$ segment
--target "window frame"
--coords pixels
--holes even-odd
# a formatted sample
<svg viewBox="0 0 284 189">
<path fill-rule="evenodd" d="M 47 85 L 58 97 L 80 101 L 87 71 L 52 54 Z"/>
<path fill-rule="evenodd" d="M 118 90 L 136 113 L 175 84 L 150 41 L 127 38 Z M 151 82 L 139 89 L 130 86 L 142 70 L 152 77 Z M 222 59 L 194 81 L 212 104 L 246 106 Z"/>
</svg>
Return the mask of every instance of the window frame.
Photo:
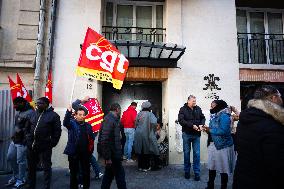
<svg viewBox="0 0 284 189">
<path fill-rule="evenodd" d="M 136 18 L 136 12 L 137 6 L 151 6 L 152 8 L 152 28 L 156 28 L 157 10 L 156 12 L 158 4 L 163 6 L 163 26 L 161 27 L 164 27 L 164 23 L 165 19 L 164 18 L 165 6 L 165 2 L 158 2 L 140 1 L 136 1 L 118 0 L 105 0 L 104 7 L 104 18 L 103 22 L 105 26 L 106 24 L 106 6 L 109 2 L 113 3 L 113 17 L 112 26 L 117 26 L 117 5 L 132 5 L 133 7 L 133 26 L 131 27 L 137 27 Z"/>
<path fill-rule="evenodd" d="M 284 39 L 284 10 L 282 9 L 261 8 L 259 8 L 241 7 L 236 7 L 236 11 L 238 10 L 245 11 L 246 13 L 246 21 L 247 27 L 246 25 L 248 36 L 247 34 L 248 40 L 252 39 L 252 38 L 250 26 L 251 26 L 251 22 L 250 13 L 259 12 L 264 14 L 264 34 L 268 34 L 269 34 L 268 21 L 268 13 L 280 13 L 282 16 L 282 27 L 283 41 Z M 267 35 L 265 35 L 264 39 L 265 39 L 266 46 L 265 50 L 266 54 L 267 64 L 271 64 L 271 62 L 269 54 L 269 45 L 267 39 L 270 37 Z M 249 62 L 251 63 L 251 57 L 250 53 L 248 53 Z M 248 52 L 251 52 L 250 51 L 250 43 L 248 43 Z M 237 15 L 236 18 L 237 20 Z"/>
</svg>

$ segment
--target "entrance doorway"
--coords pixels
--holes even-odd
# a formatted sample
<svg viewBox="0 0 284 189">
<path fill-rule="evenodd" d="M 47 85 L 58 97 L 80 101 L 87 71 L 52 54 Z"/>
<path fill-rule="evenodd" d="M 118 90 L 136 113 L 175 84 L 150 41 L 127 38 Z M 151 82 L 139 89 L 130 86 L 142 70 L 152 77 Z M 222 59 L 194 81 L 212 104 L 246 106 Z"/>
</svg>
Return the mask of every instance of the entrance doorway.
<svg viewBox="0 0 284 189">
<path fill-rule="evenodd" d="M 107 83 L 103 83 L 102 96 L 102 107 L 105 114 L 109 111 L 110 105 L 113 103 L 119 103 L 122 109 L 122 112 L 126 110 L 130 104 L 134 101 L 138 102 L 138 106 L 137 110 L 138 112 L 142 109 L 139 109 L 139 103 L 141 103 L 145 100 L 148 100 L 152 105 L 152 111 L 155 115 L 158 118 L 162 119 L 162 83 L 160 82 L 153 82 L 155 81 L 148 82 L 142 81 L 144 82 L 125 82 L 121 90 L 117 90 L 113 88 L 111 84 Z"/>
</svg>

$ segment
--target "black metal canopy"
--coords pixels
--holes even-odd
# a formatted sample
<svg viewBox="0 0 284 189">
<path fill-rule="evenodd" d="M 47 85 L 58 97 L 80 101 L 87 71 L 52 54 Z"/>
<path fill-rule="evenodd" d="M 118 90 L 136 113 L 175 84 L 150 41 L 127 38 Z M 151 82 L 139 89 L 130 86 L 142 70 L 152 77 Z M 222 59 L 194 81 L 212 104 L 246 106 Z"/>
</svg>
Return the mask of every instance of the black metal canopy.
<svg viewBox="0 0 284 189">
<path fill-rule="evenodd" d="M 177 62 L 184 53 L 186 48 L 187 47 L 180 46 L 176 44 L 168 43 L 154 42 L 150 42 L 135 40 L 128 41 L 126 40 L 114 40 L 110 41 L 124 56 L 128 58 L 131 67 L 144 67 L 167 68 L 177 68 Z"/>
</svg>

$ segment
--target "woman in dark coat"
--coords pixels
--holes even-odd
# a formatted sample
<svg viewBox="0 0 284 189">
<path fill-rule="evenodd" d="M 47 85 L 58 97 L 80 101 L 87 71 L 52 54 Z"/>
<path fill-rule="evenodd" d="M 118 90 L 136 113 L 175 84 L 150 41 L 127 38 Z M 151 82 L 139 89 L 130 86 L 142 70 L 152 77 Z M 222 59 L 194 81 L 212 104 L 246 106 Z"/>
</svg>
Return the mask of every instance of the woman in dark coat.
<svg viewBox="0 0 284 189">
<path fill-rule="evenodd" d="M 151 105 L 151 103 L 147 101 L 142 103 L 142 111 L 137 115 L 135 124 L 136 128 L 134 140 L 134 147 L 135 151 L 138 155 L 138 169 L 142 171 L 147 171 L 151 169 L 150 161 L 152 157 L 157 156 L 159 156 L 159 150 L 156 135 L 155 135 L 157 124 L 157 119 L 154 114 L 150 111 Z"/>
<path fill-rule="evenodd" d="M 253 99 L 249 101 L 247 109 L 241 112 L 236 134 L 236 145 L 238 156 L 234 174 L 233 189 L 280 189 L 284 188 L 284 112 L 283 103 L 279 91 L 273 87 L 269 86 L 264 86 L 256 91 Z"/>
</svg>

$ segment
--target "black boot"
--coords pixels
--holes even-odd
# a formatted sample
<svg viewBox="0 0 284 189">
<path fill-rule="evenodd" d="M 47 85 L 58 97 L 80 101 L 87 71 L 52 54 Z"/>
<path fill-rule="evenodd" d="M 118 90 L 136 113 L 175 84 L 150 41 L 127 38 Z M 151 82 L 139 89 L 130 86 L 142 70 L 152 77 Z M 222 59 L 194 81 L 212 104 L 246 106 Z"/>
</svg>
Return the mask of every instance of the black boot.
<svg viewBox="0 0 284 189">
<path fill-rule="evenodd" d="M 209 170 L 209 181 L 207 183 L 207 187 L 204 189 L 214 189 L 214 183 L 216 175 L 216 170 Z"/>
<path fill-rule="evenodd" d="M 227 189 L 228 178 L 228 174 L 226 173 L 221 173 L 221 189 Z"/>
</svg>

